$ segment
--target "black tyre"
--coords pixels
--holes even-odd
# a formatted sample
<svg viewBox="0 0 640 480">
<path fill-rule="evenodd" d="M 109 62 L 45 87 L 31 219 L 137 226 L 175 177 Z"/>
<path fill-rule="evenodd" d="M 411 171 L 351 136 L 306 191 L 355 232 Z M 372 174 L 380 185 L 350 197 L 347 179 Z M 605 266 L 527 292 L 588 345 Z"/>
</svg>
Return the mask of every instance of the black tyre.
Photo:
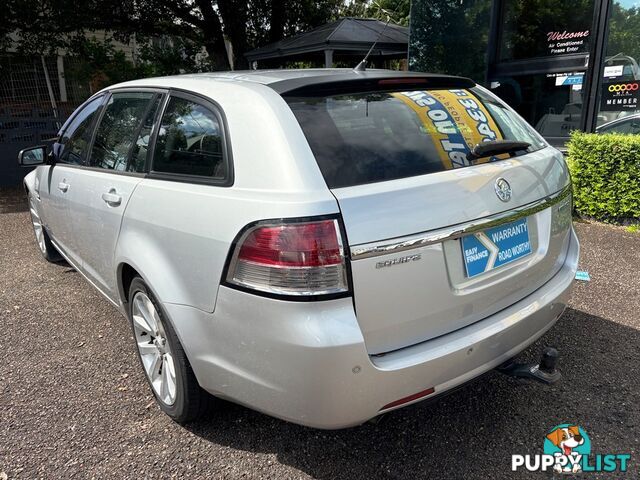
<svg viewBox="0 0 640 480">
<path fill-rule="evenodd" d="M 64 259 L 53 245 L 45 228 L 42 223 L 38 209 L 38 203 L 33 194 L 29 193 L 28 196 L 29 208 L 37 244 L 42 255 L 47 261 L 54 263 Z"/>
<path fill-rule="evenodd" d="M 189 362 L 170 321 L 148 287 L 140 277 L 135 277 L 130 286 L 128 300 L 128 315 L 131 322 L 140 361 L 151 389 L 161 409 L 175 421 L 182 424 L 195 420 L 209 413 L 213 403 L 213 398 L 199 386 Z"/>
</svg>

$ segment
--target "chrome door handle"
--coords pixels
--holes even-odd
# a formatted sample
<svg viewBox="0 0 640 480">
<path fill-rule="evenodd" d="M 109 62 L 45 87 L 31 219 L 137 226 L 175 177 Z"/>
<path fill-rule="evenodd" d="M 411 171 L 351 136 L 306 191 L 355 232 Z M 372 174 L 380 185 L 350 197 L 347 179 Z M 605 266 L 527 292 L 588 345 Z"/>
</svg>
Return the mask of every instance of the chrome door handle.
<svg viewBox="0 0 640 480">
<path fill-rule="evenodd" d="M 121 204 L 122 198 L 121 196 L 117 194 L 115 188 L 111 188 L 108 193 L 104 193 L 102 194 L 102 198 L 108 205 L 113 207 L 118 206 Z"/>
<path fill-rule="evenodd" d="M 65 192 L 68 190 L 70 185 L 64 182 L 60 182 L 58 185 L 58 189 L 64 193 Z"/>
</svg>

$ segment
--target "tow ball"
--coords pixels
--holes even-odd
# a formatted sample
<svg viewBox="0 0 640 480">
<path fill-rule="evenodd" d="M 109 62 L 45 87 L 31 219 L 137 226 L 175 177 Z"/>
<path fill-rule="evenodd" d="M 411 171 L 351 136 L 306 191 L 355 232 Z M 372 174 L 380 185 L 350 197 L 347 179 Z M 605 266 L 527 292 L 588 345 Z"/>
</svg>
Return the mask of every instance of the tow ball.
<svg viewBox="0 0 640 480">
<path fill-rule="evenodd" d="M 553 384 L 559 381 L 561 377 L 561 373 L 556 367 L 559 356 L 559 352 L 554 348 L 550 347 L 546 347 L 543 351 L 539 364 L 527 363 L 518 363 L 511 359 L 496 368 L 499 372 L 512 377 L 533 380 L 549 385 Z"/>
</svg>

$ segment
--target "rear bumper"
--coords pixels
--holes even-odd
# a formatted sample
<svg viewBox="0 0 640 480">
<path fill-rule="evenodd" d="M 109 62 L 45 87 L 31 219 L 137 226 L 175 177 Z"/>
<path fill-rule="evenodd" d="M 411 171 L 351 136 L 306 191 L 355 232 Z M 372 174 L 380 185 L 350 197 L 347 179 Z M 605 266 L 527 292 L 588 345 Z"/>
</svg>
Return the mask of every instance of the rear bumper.
<svg viewBox="0 0 640 480">
<path fill-rule="evenodd" d="M 215 312 L 211 314 L 183 305 L 165 304 L 201 386 L 214 394 L 289 421 L 317 428 L 336 429 L 360 424 L 385 411 L 383 407 L 397 400 L 431 388 L 434 396 L 460 385 L 494 368 L 523 350 L 547 331 L 562 314 L 577 267 L 579 248 L 577 237 L 573 231 L 564 265 L 552 279 L 531 295 L 490 317 L 446 335 L 378 357 L 368 356 L 350 298 L 321 302 L 287 302 L 255 296 L 224 287 L 220 288 Z"/>
</svg>

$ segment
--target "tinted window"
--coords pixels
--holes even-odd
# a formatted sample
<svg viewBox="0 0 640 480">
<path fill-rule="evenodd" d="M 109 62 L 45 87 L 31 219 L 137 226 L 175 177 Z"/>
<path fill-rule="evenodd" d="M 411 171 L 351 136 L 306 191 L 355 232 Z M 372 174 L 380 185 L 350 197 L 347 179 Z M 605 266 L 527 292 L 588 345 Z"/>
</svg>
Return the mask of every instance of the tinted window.
<svg viewBox="0 0 640 480">
<path fill-rule="evenodd" d="M 569 78 L 573 81 L 582 81 L 584 72 L 576 72 L 567 75 L 542 73 L 527 75 L 506 76 L 494 78 L 492 91 L 520 113 L 542 135 L 546 138 L 561 137 L 568 137 L 573 130 L 580 129 L 581 116 L 583 103 L 582 98 L 583 88 L 575 89 L 581 85 L 561 84 Z"/>
<path fill-rule="evenodd" d="M 95 167 L 119 171 L 127 170 L 129 155 L 132 146 L 138 134 L 139 129 L 155 94 L 147 92 L 141 93 L 127 92 L 123 93 L 114 93 L 106 104 L 104 113 L 97 128 L 89 165 Z"/>
<path fill-rule="evenodd" d="M 490 36 L 490 23 L 492 7 L 498 2 L 493 0 L 421 0 L 411 1 L 409 47 L 409 69 L 415 71 L 467 76 L 478 81 L 485 78 L 487 49 Z M 398 1 L 393 5 L 401 5 Z"/>
<path fill-rule="evenodd" d="M 500 50 L 500 59 L 504 61 L 538 57 L 584 53 L 588 53 L 594 10 L 594 0 L 566 0 L 562 1 L 550 0 L 526 1 L 512 1 L 503 2 L 501 41 Z"/>
<path fill-rule="evenodd" d="M 200 176 L 221 179 L 226 177 L 226 165 L 223 156 L 221 127 L 217 116 L 210 110 L 202 105 L 182 98 L 172 97 L 169 102 L 162 118 L 154 153 L 153 170 L 157 172 Z"/>
<path fill-rule="evenodd" d="M 104 97 L 100 96 L 91 101 L 81 110 L 76 115 L 64 131 L 59 141 L 61 146 L 58 152 L 58 161 L 71 164 L 85 164 L 87 157 L 93 131 L 94 120 L 95 120 Z"/>
<path fill-rule="evenodd" d="M 603 68 L 599 95 L 600 99 L 600 107 L 597 117 L 597 125 L 602 125 L 626 116 L 640 114 L 640 89 L 638 89 L 640 78 L 640 41 L 640 11 L 639 4 L 632 0 L 617 0 L 610 3 L 610 14 L 608 20 L 608 34 L 606 38 L 606 55 Z M 637 125 L 622 127 L 625 133 L 639 133 Z"/>
<path fill-rule="evenodd" d="M 472 164 L 509 158 L 508 154 L 472 161 L 466 156 L 477 143 L 499 139 L 525 141 L 531 144 L 530 151 L 545 147 L 545 143 L 532 129 L 496 98 L 479 89 L 468 90 L 438 90 L 340 95 L 324 97 L 288 98 L 287 100 L 303 130 L 329 187 L 335 188 L 402 178 L 468 166 Z"/>
</svg>

